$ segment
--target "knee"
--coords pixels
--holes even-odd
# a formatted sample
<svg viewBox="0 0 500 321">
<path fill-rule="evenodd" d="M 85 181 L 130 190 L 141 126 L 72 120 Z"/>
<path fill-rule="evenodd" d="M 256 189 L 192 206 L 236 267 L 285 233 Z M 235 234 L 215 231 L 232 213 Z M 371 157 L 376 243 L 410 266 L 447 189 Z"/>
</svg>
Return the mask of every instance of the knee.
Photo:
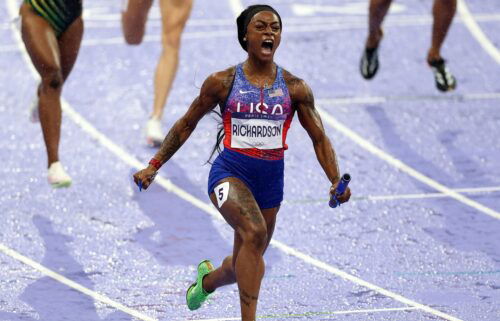
<svg viewBox="0 0 500 321">
<path fill-rule="evenodd" d="M 42 82 L 42 89 L 47 90 L 60 90 L 64 81 L 63 82 L 63 78 L 62 73 L 60 68 L 54 66 L 52 67 L 46 67 L 42 75 L 41 74 Z"/>
<path fill-rule="evenodd" d="M 168 31 L 164 31 L 162 39 L 163 45 L 164 48 L 168 48 L 167 50 L 171 51 L 174 50 L 178 51 L 180 49 L 181 41 L 181 32 Z"/>
<path fill-rule="evenodd" d="M 370 10 L 374 10 L 378 12 L 385 12 L 392 2 L 392 0 L 374 0 L 370 1 Z"/>
<path fill-rule="evenodd" d="M 456 0 L 435 0 L 434 4 L 434 8 L 440 10 L 441 10 L 445 8 L 454 10 L 456 6 Z"/>
<path fill-rule="evenodd" d="M 242 236 L 243 240 L 243 243 L 249 245 L 255 249 L 263 252 L 267 244 L 268 235 L 267 234 L 267 228 L 264 222 L 260 224 L 258 223 L 252 224 L 246 229 Z"/>
<path fill-rule="evenodd" d="M 136 24 L 132 26 L 128 26 L 124 22 L 122 26 L 123 28 L 123 32 L 124 38 L 126 43 L 130 45 L 137 45 L 141 44 L 142 41 L 144 36 L 145 31 L 144 26 L 139 25 L 141 24 Z"/>
<path fill-rule="evenodd" d="M 131 33 L 124 33 L 124 38 L 127 44 L 130 45 L 138 45 L 142 43 L 143 35 L 144 34 L 140 34 L 136 33 L 137 34 Z"/>
</svg>

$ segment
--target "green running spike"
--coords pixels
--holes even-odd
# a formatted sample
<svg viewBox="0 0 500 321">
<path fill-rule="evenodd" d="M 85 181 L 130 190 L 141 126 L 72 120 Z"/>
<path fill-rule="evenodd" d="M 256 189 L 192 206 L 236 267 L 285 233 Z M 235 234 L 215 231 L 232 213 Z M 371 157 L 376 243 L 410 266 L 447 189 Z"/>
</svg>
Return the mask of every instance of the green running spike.
<svg viewBox="0 0 500 321">
<path fill-rule="evenodd" d="M 186 297 L 187 305 L 190 310 L 195 310 L 199 308 L 202 304 L 208 298 L 211 293 L 209 293 L 203 289 L 202 285 L 204 276 L 208 274 L 215 269 L 212 264 L 209 260 L 204 260 L 198 265 L 197 272 L 198 273 L 196 282 L 191 285 L 188 289 L 186 293 Z"/>
</svg>

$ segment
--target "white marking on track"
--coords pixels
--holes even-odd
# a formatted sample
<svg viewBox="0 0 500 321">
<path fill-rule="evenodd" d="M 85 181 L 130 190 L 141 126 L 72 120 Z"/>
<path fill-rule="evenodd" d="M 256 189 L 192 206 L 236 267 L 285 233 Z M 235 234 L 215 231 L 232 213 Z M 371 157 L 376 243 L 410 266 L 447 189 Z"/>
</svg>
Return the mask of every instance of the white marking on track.
<svg viewBox="0 0 500 321">
<path fill-rule="evenodd" d="M 150 317 L 136 310 L 127 307 L 107 297 L 85 287 L 47 268 L 27 257 L 22 255 L 0 243 L 0 251 L 9 256 L 37 270 L 43 274 L 63 284 L 96 300 L 141 320 L 148 321 L 155 321 L 156 319 Z"/>
<path fill-rule="evenodd" d="M 325 107 L 328 106 L 336 106 L 355 105 L 380 104 L 395 101 L 425 101 L 429 100 L 442 101 L 455 101 L 460 102 L 466 100 L 491 100 L 500 99 L 500 93 L 465 93 L 467 94 L 455 95 L 449 95 L 409 96 L 381 96 L 353 97 L 321 98 L 315 99 L 317 104 Z"/>
<path fill-rule="evenodd" d="M 386 308 L 376 309 L 354 310 L 335 311 L 329 312 L 317 312 L 301 313 L 286 315 L 287 314 L 280 315 L 276 315 L 257 316 L 257 319 L 274 317 L 277 318 L 295 318 L 303 316 L 306 317 L 322 316 L 325 317 L 332 315 L 358 314 L 370 313 L 393 312 L 400 311 L 404 311 L 419 310 L 414 307 L 403 307 L 401 308 Z M 202 319 L 188 320 L 189 321 L 226 321 L 241 320 L 241 317 L 233 317 L 231 318 Z"/>
<path fill-rule="evenodd" d="M 355 201 L 388 201 L 393 200 L 416 199 L 441 198 L 446 198 L 450 196 L 443 193 L 415 193 L 413 194 L 406 194 L 384 195 L 371 195 L 355 197 L 351 197 L 350 202 Z M 489 193 L 500 192 L 500 186 L 496 187 L 491 187 L 469 188 L 453 189 L 455 192 L 473 194 L 485 194 Z M 326 199 L 300 199 L 285 201 L 282 203 L 307 203 L 326 202 L 329 200 L 325 198 Z"/>
<path fill-rule="evenodd" d="M 366 18 L 338 17 L 311 17 L 309 18 L 284 18 L 287 33 L 300 33 L 318 31 L 327 31 L 359 29 L 366 29 Z M 230 30 L 226 28 L 208 31 L 185 31 L 182 36 L 182 39 L 210 39 L 224 37 L 234 37 L 236 33 L 233 20 L 216 19 L 200 19 L 198 20 L 189 20 L 187 25 L 203 27 L 212 26 L 231 26 Z M 406 16 L 389 17 L 384 24 L 385 27 L 427 25 L 432 24 L 432 16 L 425 16 L 410 15 Z M 83 38 L 82 47 L 107 45 L 125 45 L 124 37 L 112 37 L 108 38 Z M 95 20 L 87 19 L 85 25 L 86 29 L 96 28 L 100 29 L 107 28 L 121 28 L 119 20 Z M 500 21 L 500 15 L 496 14 L 485 14 L 475 16 L 476 21 Z M 159 43 L 161 40 L 161 34 L 146 34 L 143 40 L 144 43 Z M 8 53 L 17 51 L 17 46 L 10 44 L 0 45 L 0 53 Z M 159 27 L 162 22 L 153 20 L 150 25 Z M 10 28 L 10 23 L 4 23 L 0 28 Z M 459 23 L 463 21 L 458 16 L 454 22 Z"/>
<path fill-rule="evenodd" d="M 486 52 L 500 65 L 500 51 L 495 46 L 488 38 L 481 29 L 473 17 L 469 10 L 465 0 L 458 0 L 457 5 L 458 5 L 457 9 L 467 27 Z"/>
<path fill-rule="evenodd" d="M 440 192 L 445 194 L 454 199 L 479 211 L 496 219 L 500 219 L 500 213 L 462 195 L 440 183 L 428 177 L 402 162 L 402 161 L 389 154 L 376 146 L 340 122 L 321 108 L 317 107 L 318 110 L 323 120 L 333 128 L 339 131 L 343 134 L 366 150 L 398 169 L 425 184 Z"/>
<path fill-rule="evenodd" d="M 362 15 L 366 16 L 368 12 L 368 2 L 357 2 L 355 3 L 348 3 L 340 6 L 328 5 L 299 4 L 296 3 L 292 4 L 292 10 L 296 16 L 310 16 L 315 15 L 318 13 L 332 13 L 348 15 Z M 390 13 L 398 13 L 406 11 L 406 6 L 397 3 L 393 3 L 390 8 Z"/>
<path fill-rule="evenodd" d="M 451 197 L 444 193 L 418 193 L 416 194 L 411 194 L 389 195 L 380 195 L 378 196 L 374 195 L 370 196 L 366 196 L 366 200 L 381 201 L 390 200 L 413 199 L 441 198 Z M 480 194 L 487 193 L 500 192 L 500 186 L 496 187 L 469 188 L 454 189 L 452 190 L 458 193 Z"/>
</svg>

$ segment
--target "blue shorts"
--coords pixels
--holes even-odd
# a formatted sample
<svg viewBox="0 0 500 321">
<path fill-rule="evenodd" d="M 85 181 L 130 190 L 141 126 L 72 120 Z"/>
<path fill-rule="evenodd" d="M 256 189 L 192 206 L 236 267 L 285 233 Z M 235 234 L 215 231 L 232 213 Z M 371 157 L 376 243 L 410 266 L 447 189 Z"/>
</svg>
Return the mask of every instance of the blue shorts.
<svg viewBox="0 0 500 321">
<path fill-rule="evenodd" d="M 219 181 L 228 177 L 235 177 L 241 180 L 249 188 L 261 209 L 273 208 L 279 206 L 283 199 L 284 177 L 284 160 L 264 160 L 247 156 L 231 150 L 224 149 L 215 160 L 210 171 L 208 183 L 208 194 L 211 194 Z"/>
</svg>

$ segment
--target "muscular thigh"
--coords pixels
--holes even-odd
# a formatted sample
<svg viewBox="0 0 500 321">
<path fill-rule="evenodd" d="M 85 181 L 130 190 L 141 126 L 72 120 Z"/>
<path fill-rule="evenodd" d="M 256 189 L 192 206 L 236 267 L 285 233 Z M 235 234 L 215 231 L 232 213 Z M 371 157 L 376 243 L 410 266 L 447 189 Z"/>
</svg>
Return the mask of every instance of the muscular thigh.
<svg viewBox="0 0 500 321">
<path fill-rule="evenodd" d="M 83 21 L 81 17 L 80 17 L 75 20 L 59 38 L 59 46 L 61 57 L 61 66 L 63 79 L 66 80 L 73 67 L 79 52 L 83 34 Z"/>
<path fill-rule="evenodd" d="M 232 226 L 235 231 L 234 236 L 233 259 L 233 265 L 236 260 L 240 248 L 242 243 L 242 238 L 238 230 L 239 226 L 243 225 L 250 220 L 259 224 L 265 224 L 267 231 L 267 241 L 266 250 L 270 242 L 274 231 L 276 221 L 276 217 L 280 207 L 265 209 L 259 209 L 257 203 L 251 194 L 251 192 L 241 180 L 231 177 L 222 180 L 217 184 L 210 196 L 211 201 L 219 210 L 227 222 Z M 251 214 L 243 215 L 241 206 L 246 206 L 253 209 L 254 215 L 258 215 L 258 218 L 249 219 Z"/>
<path fill-rule="evenodd" d="M 58 43 L 55 32 L 50 24 L 43 18 L 35 13 L 29 4 L 23 4 L 20 11 L 22 24 L 21 27 L 22 37 L 28 52 L 35 67 L 42 76 L 46 73 L 60 68 L 60 53 Z"/>
<path fill-rule="evenodd" d="M 248 229 L 258 226 L 264 226 L 266 223 L 264 218 L 251 191 L 240 179 L 233 177 L 228 177 L 219 181 L 214 190 L 210 195 L 210 199 L 228 223 L 237 232 L 243 232 Z"/>
<path fill-rule="evenodd" d="M 180 34 L 182 31 L 190 14 L 193 2 L 192 0 L 160 0 L 160 6 L 164 33 L 169 34 Z"/>
</svg>

